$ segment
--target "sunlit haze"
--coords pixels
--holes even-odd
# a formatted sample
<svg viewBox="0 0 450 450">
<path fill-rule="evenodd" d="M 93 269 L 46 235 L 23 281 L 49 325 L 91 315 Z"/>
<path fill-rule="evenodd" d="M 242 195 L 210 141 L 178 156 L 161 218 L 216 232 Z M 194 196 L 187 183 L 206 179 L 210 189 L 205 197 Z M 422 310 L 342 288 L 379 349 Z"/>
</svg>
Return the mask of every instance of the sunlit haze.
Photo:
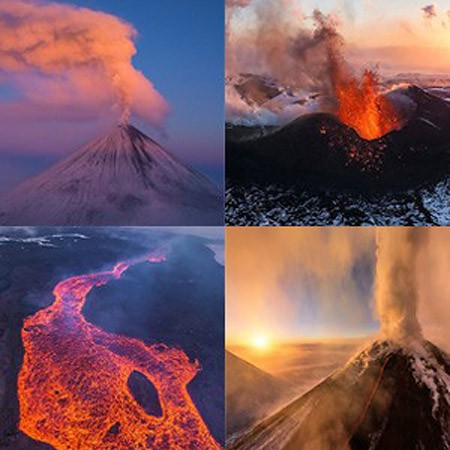
<svg viewBox="0 0 450 450">
<path fill-rule="evenodd" d="M 409 304 L 414 305 L 413 292 L 403 300 L 405 306 L 387 305 L 392 309 L 386 310 L 384 305 L 376 304 L 376 249 L 375 230 L 368 228 L 228 228 L 226 232 L 226 289 L 227 295 L 226 322 L 228 348 L 246 347 L 253 355 L 274 353 L 278 347 L 303 342 L 339 341 L 343 339 L 361 339 L 377 335 L 380 331 L 380 316 L 392 315 L 395 320 Z M 418 300 L 418 318 L 425 336 L 443 345 L 447 340 L 447 326 L 448 314 L 445 309 L 450 297 L 444 273 L 449 267 L 444 250 L 449 235 L 444 229 L 429 230 L 427 241 L 421 248 L 415 271 Z M 397 254 L 408 244 L 398 244 L 398 249 L 391 246 L 399 239 L 388 232 L 387 251 Z M 384 324 L 389 328 L 389 320 Z M 388 252 L 386 258 L 391 259 Z"/>
<path fill-rule="evenodd" d="M 450 6 L 446 1 L 437 1 L 430 5 L 426 2 L 414 0 L 387 1 L 357 0 L 292 0 L 284 3 L 291 17 L 290 24 L 294 29 L 297 24 L 312 25 L 311 16 L 313 10 L 317 9 L 326 14 L 332 14 L 337 22 L 339 31 L 346 41 L 346 48 L 353 63 L 360 64 L 378 64 L 383 71 L 394 72 L 406 71 L 439 72 L 450 71 L 450 62 L 446 56 L 450 46 L 450 17 L 448 13 Z M 264 3 L 260 0 L 255 0 L 250 7 L 242 9 L 234 14 L 230 27 L 231 32 L 241 33 L 247 29 L 251 30 L 255 19 L 255 10 Z M 433 7 L 424 10 L 428 5 Z"/>
</svg>

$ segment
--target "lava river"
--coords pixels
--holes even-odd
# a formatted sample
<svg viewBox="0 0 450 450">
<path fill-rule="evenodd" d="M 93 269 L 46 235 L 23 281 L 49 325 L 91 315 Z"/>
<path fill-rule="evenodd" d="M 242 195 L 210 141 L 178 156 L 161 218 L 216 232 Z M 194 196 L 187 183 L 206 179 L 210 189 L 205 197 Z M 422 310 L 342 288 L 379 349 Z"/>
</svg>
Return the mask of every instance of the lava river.
<svg viewBox="0 0 450 450">
<path fill-rule="evenodd" d="M 59 283 L 53 291 L 55 301 L 51 306 L 26 319 L 22 331 L 22 338 L 25 350 L 24 361 L 18 379 L 18 392 L 20 408 L 20 430 L 32 438 L 50 444 L 58 450 L 129 449 L 222 449 L 220 445 L 214 440 L 187 391 L 187 385 L 195 376 L 199 369 L 198 362 L 191 362 L 183 351 L 163 345 L 147 345 L 136 339 L 108 333 L 87 322 L 81 313 L 88 294 L 94 287 L 103 285 L 114 279 L 118 279 L 131 265 L 145 261 L 156 264 L 165 260 L 164 253 L 156 252 L 143 259 L 118 263 L 113 270 L 69 278 Z M 134 398 L 127 385 L 130 375 L 136 371 L 144 375 L 156 388 L 162 411 L 162 417 L 150 416 Z"/>
</svg>

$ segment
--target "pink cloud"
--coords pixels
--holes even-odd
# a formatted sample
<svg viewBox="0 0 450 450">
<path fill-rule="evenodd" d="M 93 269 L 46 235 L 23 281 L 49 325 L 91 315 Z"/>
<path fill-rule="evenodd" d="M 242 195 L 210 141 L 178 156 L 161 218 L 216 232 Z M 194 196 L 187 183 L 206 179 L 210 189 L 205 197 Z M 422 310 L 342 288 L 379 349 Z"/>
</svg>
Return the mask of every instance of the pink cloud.
<svg viewBox="0 0 450 450">
<path fill-rule="evenodd" d="M 117 117 L 133 114 L 138 118 L 152 125 L 161 126 L 169 111 L 169 105 L 148 79 L 132 65 L 132 59 L 137 51 L 133 41 L 137 34 L 133 26 L 114 16 L 100 12 L 78 7 L 34 0 L 1 0 L 0 5 L 0 83 L 12 84 L 19 95 L 19 99 L 0 105 L 0 122 L 4 123 L 8 118 L 15 117 L 19 120 L 26 118 L 38 120 L 44 117 L 61 114 L 64 118 L 75 117 L 89 119 L 94 115 L 108 114 Z"/>
</svg>

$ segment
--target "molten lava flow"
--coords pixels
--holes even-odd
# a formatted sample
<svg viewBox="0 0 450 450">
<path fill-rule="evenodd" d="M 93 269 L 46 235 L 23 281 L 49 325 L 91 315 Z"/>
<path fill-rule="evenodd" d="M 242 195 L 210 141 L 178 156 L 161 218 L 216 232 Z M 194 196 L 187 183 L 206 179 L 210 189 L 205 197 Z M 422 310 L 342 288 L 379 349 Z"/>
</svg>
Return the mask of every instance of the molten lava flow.
<svg viewBox="0 0 450 450">
<path fill-rule="evenodd" d="M 402 122 L 391 103 L 387 98 L 380 93 L 380 87 L 377 75 L 374 71 L 366 70 L 363 75 L 362 80 L 359 80 L 354 77 L 338 77 L 333 81 L 335 93 L 339 102 L 338 117 L 345 124 L 352 128 L 363 138 L 367 140 L 372 140 L 377 139 L 394 130 L 401 129 Z"/>
<path fill-rule="evenodd" d="M 202 419 L 187 391 L 187 386 L 199 369 L 197 362 L 191 363 L 184 351 L 161 345 L 147 345 L 136 339 L 108 333 L 87 322 L 81 313 L 88 294 L 94 287 L 103 285 L 112 279 L 118 279 L 133 264 L 145 261 L 156 263 L 166 260 L 162 253 L 156 252 L 145 259 L 122 262 L 116 265 L 113 270 L 74 277 L 60 282 L 54 290 L 55 301 L 51 306 L 26 319 L 22 331 L 25 354 L 18 381 L 18 392 L 20 407 L 20 430 L 34 439 L 50 444 L 58 450 L 129 449 L 220 449 Z M 135 371 L 140 372 L 152 382 L 158 393 L 162 411 L 162 417 L 148 415 L 135 399 L 127 386 L 128 377 Z"/>
</svg>

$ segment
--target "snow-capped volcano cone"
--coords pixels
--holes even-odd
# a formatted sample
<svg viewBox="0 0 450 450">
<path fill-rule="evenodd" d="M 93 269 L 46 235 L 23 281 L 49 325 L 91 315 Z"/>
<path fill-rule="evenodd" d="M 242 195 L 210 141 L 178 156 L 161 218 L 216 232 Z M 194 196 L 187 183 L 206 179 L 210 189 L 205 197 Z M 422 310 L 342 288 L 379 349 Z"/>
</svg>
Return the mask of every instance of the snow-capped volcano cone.
<svg viewBox="0 0 450 450">
<path fill-rule="evenodd" d="M 327 379 L 315 388 L 262 422 L 231 445 L 230 450 L 258 449 L 295 450 L 420 450 L 449 450 L 450 444 L 450 357 L 428 341 L 417 342 L 411 347 L 400 346 L 389 341 L 378 341 L 353 358 L 344 368 Z"/>
<path fill-rule="evenodd" d="M 220 225 L 222 204 L 220 192 L 206 177 L 180 162 L 150 138 L 131 125 L 121 124 L 103 137 L 94 140 L 42 173 L 25 181 L 2 199 L 0 210 L 0 224 L 8 225 Z"/>
</svg>

